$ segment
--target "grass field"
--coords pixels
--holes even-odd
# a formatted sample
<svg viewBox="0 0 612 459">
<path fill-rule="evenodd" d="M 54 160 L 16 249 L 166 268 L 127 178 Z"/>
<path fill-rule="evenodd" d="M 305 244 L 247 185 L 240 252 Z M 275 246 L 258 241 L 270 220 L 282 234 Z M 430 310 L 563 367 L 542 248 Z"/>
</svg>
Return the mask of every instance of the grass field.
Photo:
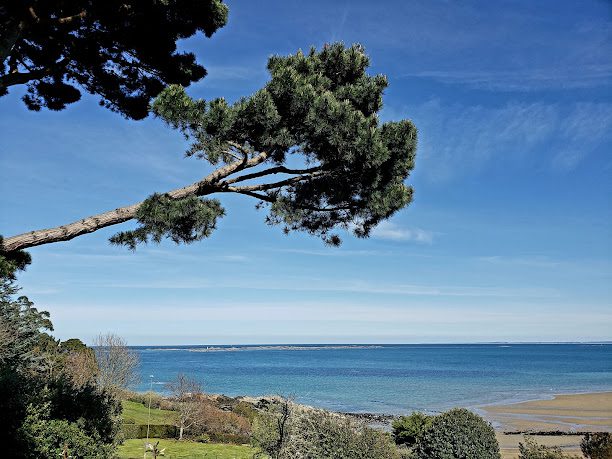
<svg viewBox="0 0 612 459">
<path fill-rule="evenodd" d="M 252 459 L 256 450 L 248 446 L 243 446 L 220 444 L 209 444 L 186 441 L 168 440 L 160 439 L 159 449 L 166 448 L 164 458 L 171 459 Z M 142 459 L 144 450 L 143 448 L 144 440 L 140 439 L 127 440 L 118 448 L 118 457 L 121 459 Z M 152 458 L 152 454 L 148 453 L 146 458 Z M 157 442 L 157 438 L 149 441 Z"/>
<path fill-rule="evenodd" d="M 133 421 L 134 424 L 147 424 L 148 418 L 148 408 L 141 404 L 136 402 L 128 401 L 122 401 L 123 411 L 122 416 L 125 422 L 129 422 Z M 177 414 L 175 411 L 155 409 L 151 408 L 151 424 L 153 425 L 174 424 Z"/>
</svg>

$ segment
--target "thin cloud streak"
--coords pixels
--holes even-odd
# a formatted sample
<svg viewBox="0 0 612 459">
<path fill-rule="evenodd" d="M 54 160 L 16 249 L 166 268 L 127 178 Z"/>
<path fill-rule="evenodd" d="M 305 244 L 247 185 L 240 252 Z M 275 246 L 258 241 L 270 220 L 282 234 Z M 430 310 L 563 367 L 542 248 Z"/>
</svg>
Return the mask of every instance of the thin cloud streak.
<svg viewBox="0 0 612 459">
<path fill-rule="evenodd" d="M 390 222 L 388 221 L 382 221 L 372 232 L 372 237 L 380 239 L 383 239 L 395 241 L 411 241 L 420 243 L 433 244 L 434 233 L 418 228 L 406 228 Z"/>
<path fill-rule="evenodd" d="M 544 163 L 550 172 L 567 172 L 577 167 L 603 144 L 612 140 L 612 104 L 595 102 L 564 104 L 536 102 L 532 103 L 510 102 L 498 107 L 448 105 L 434 99 L 420 105 L 400 110 L 387 108 L 384 113 L 386 119 L 402 118 L 408 113 L 419 128 L 420 134 L 419 158 L 421 162 L 420 166 L 430 181 L 443 182 L 452 180 L 459 176 L 478 173 L 493 160 L 511 163 L 522 162 L 525 168 L 531 165 Z"/>
<path fill-rule="evenodd" d="M 498 70 L 473 70 L 469 71 L 457 70 L 427 70 L 405 73 L 401 77 L 431 79 L 445 84 L 464 85 L 470 88 L 497 91 L 527 92 L 543 90 L 575 89 L 588 88 L 612 85 L 612 65 L 599 65 L 574 68 L 561 69 L 557 68 Z"/>
<path fill-rule="evenodd" d="M 131 289 L 167 289 L 171 290 L 192 289 L 237 289 L 254 290 L 316 292 L 339 292 L 414 296 L 459 297 L 513 297 L 536 298 L 556 298 L 560 296 L 556 289 L 546 288 L 531 288 L 517 287 L 513 288 L 468 286 L 442 286 L 418 285 L 395 283 L 373 283 L 362 279 L 348 280 L 338 279 L 331 283 L 328 279 L 312 278 L 292 278 L 284 280 L 282 285 L 272 280 L 260 279 L 256 280 L 228 281 L 197 279 L 185 279 L 169 282 L 164 280 L 148 282 L 123 282 L 83 283 L 83 287 L 87 285 L 110 288 Z"/>
</svg>

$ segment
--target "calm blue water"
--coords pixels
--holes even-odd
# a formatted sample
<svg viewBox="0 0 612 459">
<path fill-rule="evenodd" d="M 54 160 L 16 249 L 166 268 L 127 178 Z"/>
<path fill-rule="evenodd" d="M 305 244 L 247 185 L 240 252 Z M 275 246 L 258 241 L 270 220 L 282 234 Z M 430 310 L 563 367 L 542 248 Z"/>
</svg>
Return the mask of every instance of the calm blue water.
<svg viewBox="0 0 612 459">
<path fill-rule="evenodd" d="M 474 407 L 482 404 L 526 400 L 564 393 L 612 390 L 612 344 L 530 344 L 492 345 L 385 345 L 379 348 L 284 350 L 244 350 L 233 352 L 191 352 L 196 346 L 182 347 L 174 346 L 169 350 L 158 347 L 136 347 L 141 359 L 142 382 L 138 390 L 148 390 L 150 375 L 154 375 L 154 390 L 164 393 L 164 384 L 181 371 L 200 380 L 206 392 L 230 395 L 255 395 L 278 394 L 292 396 L 298 402 L 333 410 L 398 414 L 418 409 L 432 411 L 458 406 Z"/>
</svg>

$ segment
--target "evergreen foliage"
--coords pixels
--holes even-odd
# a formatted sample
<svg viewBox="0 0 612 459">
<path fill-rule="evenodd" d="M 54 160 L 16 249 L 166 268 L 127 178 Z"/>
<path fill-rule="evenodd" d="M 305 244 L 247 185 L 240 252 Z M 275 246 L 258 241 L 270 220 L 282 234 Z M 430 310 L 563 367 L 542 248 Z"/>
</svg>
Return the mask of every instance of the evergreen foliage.
<svg viewBox="0 0 612 459">
<path fill-rule="evenodd" d="M 612 432 L 597 432 L 595 433 L 587 433 L 581 443 L 581 450 L 586 457 L 590 459 L 612 459 Z"/>
<path fill-rule="evenodd" d="M 20 250 L 13 251 L 6 253 L 0 250 L 0 280 L 15 280 L 15 275 L 17 271 L 23 271 L 31 262 L 31 256 L 27 252 Z M 2 247 L 3 237 L 0 235 L 0 247 Z"/>
<path fill-rule="evenodd" d="M 110 238 L 111 244 L 124 245 L 134 250 L 139 243 L 145 243 L 149 241 L 160 243 L 164 237 L 171 239 L 174 243 L 190 243 L 208 237 L 216 227 L 216 220 L 224 215 L 224 211 L 219 201 L 192 196 L 180 199 L 173 199 L 166 195 L 154 194 L 140 205 L 137 212 L 136 218 L 140 225 L 137 229 L 118 233 Z"/>
<path fill-rule="evenodd" d="M 340 245 L 340 231 L 353 233 L 357 237 L 367 238 L 375 226 L 412 202 L 413 188 L 405 183 L 415 164 L 417 130 L 410 120 L 379 122 L 378 113 L 382 107 L 382 96 L 387 83 L 385 75 L 368 75 L 369 59 L 360 44 L 349 47 L 337 43 L 287 56 L 272 56 L 267 63 L 271 78 L 262 89 L 231 104 L 221 98 L 208 101 L 190 99 L 181 85 L 170 85 L 152 103 L 152 112 L 183 134 L 192 143 L 186 154 L 203 160 L 217 168 L 197 182 L 162 194 L 157 193 L 142 202 L 122 207 L 57 227 L 24 233 L 0 241 L 0 255 L 7 260 L 20 250 L 38 245 L 67 240 L 134 219 L 139 223 L 135 229 L 119 232 L 110 241 L 134 249 L 139 243 L 158 242 L 166 238 L 178 243 L 189 243 L 208 237 L 215 230 L 217 221 L 225 212 L 219 201 L 207 196 L 234 193 L 257 199 L 257 208 L 267 208 L 266 223 L 283 227 L 284 232 L 301 231 L 322 238 L 327 244 Z"/>
<path fill-rule="evenodd" d="M 417 459 L 500 459 L 499 447 L 492 427 L 479 416 L 465 409 L 453 409 L 433 418 L 429 427 L 422 436 L 416 446 L 415 451 Z"/>
<path fill-rule="evenodd" d="M 526 436 L 523 442 L 519 443 L 519 459 L 581 459 L 577 456 L 566 455 L 560 447 L 550 447 L 538 444 L 534 439 Z"/>
<path fill-rule="evenodd" d="M 63 346 L 46 332 L 52 330 L 48 312 L 37 310 L 25 296 L 16 297 L 18 290 L 11 281 L 5 279 L 0 284 L 0 395 L 0 443 L 5 457 L 18 458 L 58 457 L 66 446 L 71 457 L 112 458 L 118 430 L 119 403 L 106 392 L 99 389 L 91 378 L 84 378 L 80 384 L 75 384 L 67 364 L 69 356 L 89 351 L 80 348 L 78 340 L 71 340 Z"/>
<path fill-rule="evenodd" d="M 52 331 L 53 327 L 49 317 L 49 313 L 45 311 L 38 311 L 27 297 L 23 296 L 15 297 L 19 290 L 10 280 L 0 280 L 0 364 L 3 368 L 10 368 L 17 372 L 24 373 L 30 370 L 40 370 L 45 357 L 36 351 L 47 336 L 45 331 Z"/>
<path fill-rule="evenodd" d="M 162 92 L 152 105 L 153 112 L 192 141 L 187 156 L 195 156 L 213 164 L 235 165 L 231 172 L 212 178 L 199 190 L 200 194 L 234 192 L 252 196 L 268 207 L 267 223 L 282 225 L 285 232 L 300 230 L 319 237 L 331 244 L 338 245 L 341 239 L 332 231 L 339 228 L 352 231 L 357 237 L 367 237 L 375 226 L 411 202 L 413 189 L 403 183 L 414 166 L 417 131 L 409 120 L 380 123 L 377 114 L 382 107 L 382 95 L 388 80 L 382 75 L 368 76 L 369 59 L 360 45 L 345 47 L 339 43 L 325 46 L 322 50 L 270 58 L 268 65 L 271 78 L 264 88 L 230 105 L 222 98 L 209 101 L 191 99 L 180 86 L 171 86 Z M 111 240 L 134 249 L 136 243 L 168 237 L 176 242 L 190 242 L 208 236 L 214 227 L 215 219 L 224 213 L 217 202 L 173 200 L 154 195 L 139 208 L 138 219 L 143 226 L 132 232 L 120 233 Z M 258 167 L 256 172 L 232 178 L 228 176 L 249 167 Z M 248 185 L 235 184 L 265 178 L 271 180 Z M 193 216 L 187 219 L 183 210 L 190 208 Z"/>
<path fill-rule="evenodd" d="M 43 107 L 53 110 L 61 110 L 68 104 L 78 101 L 81 96 L 80 88 L 100 97 L 100 104 L 129 118 L 140 119 L 147 116 L 149 101 L 167 85 L 173 83 L 185 86 L 204 77 L 207 71 L 196 62 L 194 54 L 177 52 L 176 42 L 200 32 L 209 37 L 218 29 L 226 24 L 228 8 L 221 0 L 103 0 L 35 0 L 2 2 L 0 6 L 0 96 L 5 95 L 11 85 L 27 84 L 27 93 L 23 99 L 28 109 L 39 110 Z"/>
<path fill-rule="evenodd" d="M 420 412 L 414 412 L 408 416 L 402 416 L 392 422 L 392 431 L 395 442 L 399 445 L 404 445 L 408 447 L 414 447 L 420 439 L 424 433 L 429 427 L 433 421 L 433 417 Z"/>
</svg>

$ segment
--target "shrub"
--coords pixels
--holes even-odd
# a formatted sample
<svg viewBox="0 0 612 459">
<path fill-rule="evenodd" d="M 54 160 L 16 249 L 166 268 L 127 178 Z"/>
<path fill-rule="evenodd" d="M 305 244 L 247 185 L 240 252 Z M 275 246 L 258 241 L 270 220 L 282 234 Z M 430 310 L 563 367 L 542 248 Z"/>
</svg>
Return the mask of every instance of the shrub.
<svg viewBox="0 0 612 459">
<path fill-rule="evenodd" d="M 600 432 L 596 433 L 590 433 L 586 434 L 581 443 L 581 450 L 586 457 L 590 459 L 612 459 L 612 433 L 608 432 Z"/>
<path fill-rule="evenodd" d="M 250 442 L 251 424 L 248 419 L 230 411 L 224 411 L 216 407 L 207 401 L 201 401 L 196 415 L 197 423 L 191 429 L 191 435 L 194 436 L 205 434 L 209 436 L 211 440 L 215 442 L 241 444 Z"/>
<path fill-rule="evenodd" d="M 307 410 L 292 406 L 288 409 L 281 401 L 281 408 L 271 406 L 269 410 L 254 421 L 254 444 L 272 459 L 289 459 L 298 458 L 321 459 L 400 459 L 399 452 L 388 434 L 353 422 L 343 416 L 317 410 Z"/>
<path fill-rule="evenodd" d="M 411 447 L 415 445 L 427 429 L 431 424 L 433 417 L 420 412 L 414 412 L 409 416 L 403 416 L 397 419 L 392 422 L 393 436 L 396 444 Z"/>
<path fill-rule="evenodd" d="M 519 443 L 519 459 L 580 459 L 576 456 L 565 455 L 559 447 L 549 447 L 539 444 L 531 438 L 525 436 L 524 442 Z"/>
<path fill-rule="evenodd" d="M 417 459 L 500 459 L 499 447 L 492 427 L 479 416 L 465 409 L 454 409 L 433 418 L 430 426 L 423 434 L 415 448 Z"/>
<path fill-rule="evenodd" d="M 178 428 L 174 425 L 149 425 L 149 438 L 177 438 L 178 434 Z M 147 424 L 123 424 L 121 430 L 122 435 L 124 439 L 147 438 Z"/>
<path fill-rule="evenodd" d="M 114 456 L 114 446 L 110 444 L 104 444 L 99 437 L 87 435 L 82 422 L 72 422 L 62 419 L 54 419 L 50 418 L 49 404 L 44 404 L 36 407 L 31 404 L 28 408 L 28 413 L 24 422 L 19 430 L 19 434 L 27 445 L 27 454 L 23 457 L 30 458 L 50 458 L 61 457 L 64 450 L 73 458 L 104 459 L 109 459 Z"/>
<path fill-rule="evenodd" d="M 122 424 L 120 433 L 123 440 L 128 439 L 133 439 L 140 438 L 140 425 L 135 424 L 133 423 L 124 423 Z"/>
<path fill-rule="evenodd" d="M 111 394 L 95 385 L 90 372 L 93 360 L 89 359 L 79 362 L 68 360 L 71 352 L 92 352 L 78 340 L 74 339 L 61 343 L 45 332 L 53 329 L 47 312 L 37 310 L 26 297 L 16 297 L 18 289 L 12 282 L 0 279 L 0 432 L 2 456 L 14 459 L 59 457 L 66 445 L 71 457 L 112 457 L 115 446 L 118 440 L 120 404 Z"/>
<path fill-rule="evenodd" d="M 237 402 L 232 408 L 232 412 L 242 417 L 248 419 L 251 423 L 258 414 L 258 411 L 254 408 L 252 404 L 242 401 Z"/>
<path fill-rule="evenodd" d="M 202 434 L 197 436 L 193 439 L 193 440 L 200 443 L 210 443 L 211 441 L 211 439 L 209 435 L 207 434 Z"/>
</svg>

